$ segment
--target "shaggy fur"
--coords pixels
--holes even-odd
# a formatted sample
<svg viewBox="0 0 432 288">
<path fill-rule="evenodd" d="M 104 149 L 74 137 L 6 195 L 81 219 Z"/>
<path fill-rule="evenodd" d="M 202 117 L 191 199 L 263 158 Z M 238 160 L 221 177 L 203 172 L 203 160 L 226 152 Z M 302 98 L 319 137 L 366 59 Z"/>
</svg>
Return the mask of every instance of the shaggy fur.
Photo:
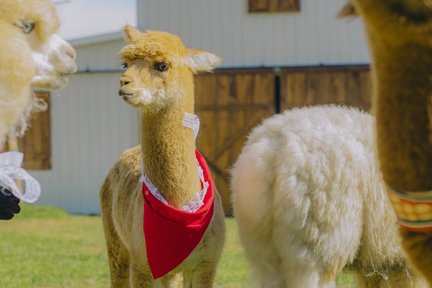
<svg viewBox="0 0 432 288">
<path fill-rule="evenodd" d="M 432 83 L 431 79 L 432 71 L 432 42 L 431 34 L 432 8 L 431 1 L 421 0 L 397 0 L 387 1 L 365 0 L 352 0 L 352 9 L 362 16 L 367 31 L 372 60 L 372 71 L 374 84 L 374 109 L 377 116 L 377 138 L 378 156 L 384 180 L 391 188 L 401 191 L 432 191 Z M 425 275 L 432 287 L 432 232 L 417 233 L 401 230 L 403 245 L 414 264 Z"/>
<path fill-rule="evenodd" d="M 345 267 L 353 269 L 357 273 L 360 287 L 421 287 L 421 282 L 406 267 L 397 232 L 396 218 L 384 192 L 384 185 L 375 163 L 373 137 L 373 118 L 369 115 L 349 108 L 327 106 L 292 110 L 265 120 L 263 124 L 254 129 L 232 170 L 233 205 L 241 240 L 260 287 L 266 288 L 279 287 L 334 287 L 336 277 Z"/>
<path fill-rule="evenodd" d="M 102 214 L 110 266 L 112 287 L 156 287 L 157 283 L 165 287 L 176 287 L 176 274 L 183 272 L 184 287 L 212 288 L 217 265 L 222 251 L 225 234 L 224 217 L 220 196 L 215 192 L 215 211 L 210 224 L 201 242 L 188 258 L 173 271 L 158 281 L 153 280 L 146 260 L 145 241 L 143 235 L 143 202 L 139 168 L 142 160 L 147 175 L 170 205 L 179 208 L 195 197 L 195 193 L 200 190 L 195 153 L 196 146 L 192 129 L 181 126 L 184 113 L 194 113 L 193 71 L 207 71 L 220 62 L 219 58 L 205 51 L 186 49 L 178 36 L 166 33 L 153 31 L 142 33 L 128 25 L 125 29 L 125 37 L 129 44 L 122 49 L 120 54 L 127 68 L 120 79 L 121 87 L 119 94 L 129 104 L 137 108 L 141 115 L 141 146 L 125 151 L 107 177 L 100 193 Z M 167 64 L 167 69 L 161 72 L 156 69 L 162 63 Z"/>
<path fill-rule="evenodd" d="M 43 106 L 32 94 L 31 89 L 50 89 L 59 88 L 65 85 L 67 81 L 66 75 L 76 72 L 75 52 L 71 46 L 54 34 L 59 26 L 59 22 L 54 5 L 49 0 L 1 0 L 0 5 L 0 106 L 0 147 L 2 146 L 8 133 L 15 130 L 20 134 L 24 132 L 28 117 L 33 110 L 42 110 Z"/>
</svg>

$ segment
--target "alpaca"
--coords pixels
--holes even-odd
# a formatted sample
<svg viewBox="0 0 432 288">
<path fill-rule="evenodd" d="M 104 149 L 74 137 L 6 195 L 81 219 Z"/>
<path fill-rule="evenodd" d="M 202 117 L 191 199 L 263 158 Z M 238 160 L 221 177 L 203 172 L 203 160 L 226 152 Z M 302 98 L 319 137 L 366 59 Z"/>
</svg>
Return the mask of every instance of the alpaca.
<svg viewBox="0 0 432 288">
<path fill-rule="evenodd" d="M 32 90 L 48 90 L 60 88 L 67 83 L 67 75 L 76 72 L 75 51 L 69 44 L 54 34 L 59 26 L 59 22 L 54 5 L 47 0 L 1 0 L 0 8 L 0 62 L 0 149 L 2 149 L 7 137 L 14 138 L 25 131 L 29 117 L 32 111 L 43 110 L 45 104 L 33 95 Z M 0 155 L 0 184 L 1 200 L 0 219 L 8 220 L 20 211 L 19 199 L 29 202 L 35 202 L 40 194 L 40 184 L 24 170 L 20 168 L 23 154 L 7 152 Z M 15 178 L 24 181 L 25 185 L 16 185 Z"/>
<path fill-rule="evenodd" d="M 353 108 L 330 106 L 319 106 L 290 110 L 267 119 L 252 131 L 238 159 L 231 170 L 232 200 L 241 241 L 260 287 L 335 287 L 337 275 L 346 267 L 355 272 L 359 287 L 422 287 L 422 280 L 413 275 L 406 265 L 397 235 L 396 218 L 384 191 L 384 186 L 374 159 L 373 117 Z"/>
<path fill-rule="evenodd" d="M 0 8 L 0 56 L 0 149 L 3 145 L 9 132 L 23 134 L 31 110 L 41 110 L 41 102 L 33 96 L 31 90 L 49 90 L 63 87 L 67 82 L 67 76 L 76 71 L 75 56 L 75 51 L 70 45 L 55 34 L 59 27 L 59 22 L 54 5 L 49 0 L 1 0 Z"/>
<path fill-rule="evenodd" d="M 100 191 L 101 211 L 109 259 L 112 287 L 175 287 L 178 279 L 177 275 L 182 271 L 184 287 L 212 288 L 218 262 L 220 258 L 225 237 L 224 216 L 220 196 L 214 191 L 214 200 L 209 200 L 211 188 L 200 199 L 204 201 L 204 206 L 209 207 L 203 217 L 209 220 L 207 230 L 201 229 L 197 237 L 191 234 L 182 236 L 171 235 L 169 231 L 170 224 L 164 223 L 160 225 L 152 221 L 152 213 L 173 210 L 188 217 L 196 214 L 186 208 L 196 207 L 197 192 L 206 184 L 200 185 L 200 178 L 197 169 L 197 161 L 194 135 L 197 131 L 195 123 L 197 118 L 193 115 L 194 109 L 193 73 L 200 71 L 209 71 L 220 62 L 219 57 L 204 51 L 185 48 L 180 38 L 167 32 L 150 31 L 143 33 L 130 26 L 125 26 L 125 40 L 129 43 L 119 52 L 126 69 L 120 79 L 121 87 L 119 94 L 128 104 L 138 109 L 141 116 L 141 145 L 125 151 L 109 173 Z M 139 170 L 142 161 L 143 173 Z M 161 214 L 163 219 L 169 214 Z M 196 247 L 189 248 L 192 242 Z M 213 215 L 206 213 L 213 210 Z"/>
<path fill-rule="evenodd" d="M 432 11 L 431 0 L 417 0 L 380 1 L 372 0 L 352 0 L 344 10 L 345 14 L 359 14 L 362 18 L 367 31 L 370 53 L 372 58 L 371 65 L 374 86 L 373 95 L 374 111 L 376 115 L 377 151 L 381 171 L 401 226 L 402 244 L 411 262 L 428 280 L 432 287 L 432 96 L 432 52 L 431 29 Z M 404 213 L 408 211 L 420 212 L 418 214 Z"/>
</svg>

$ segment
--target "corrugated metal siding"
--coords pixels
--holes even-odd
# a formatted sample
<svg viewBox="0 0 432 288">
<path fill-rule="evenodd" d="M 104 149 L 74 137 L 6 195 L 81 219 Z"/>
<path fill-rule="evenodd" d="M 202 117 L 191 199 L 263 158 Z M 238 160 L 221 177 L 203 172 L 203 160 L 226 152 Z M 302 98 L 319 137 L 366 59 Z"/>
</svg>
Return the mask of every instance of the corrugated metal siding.
<svg viewBox="0 0 432 288">
<path fill-rule="evenodd" d="M 347 0 L 301 0 L 301 13 L 277 13 L 249 14 L 247 10 L 247 0 L 137 0 L 138 6 L 138 22 L 141 29 L 165 30 L 180 35 L 188 47 L 199 48 L 211 51 L 223 57 L 225 67 L 276 66 L 324 65 L 369 63 L 369 58 L 362 26 L 359 19 L 351 20 L 334 19 Z"/>
<path fill-rule="evenodd" d="M 77 63 L 80 71 L 95 70 L 107 70 L 120 69 L 121 65 L 121 61 L 118 56 L 118 53 L 124 45 L 125 43 L 121 38 L 119 39 L 105 42 L 79 46 L 76 47 L 77 53 Z"/>
<path fill-rule="evenodd" d="M 79 74 L 71 77 L 71 81 L 67 87 L 52 95 L 52 170 L 46 171 L 30 171 L 40 182 L 43 189 L 42 195 L 37 204 L 47 204 L 61 207 L 72 213 L 99 213 L 99 207 L 98 192 L 104 178 L 122 151 L 139 143 L 138 114 L 136 110 L 125 104 L 121 98 L 117 96 L 119 73 L 109 73 L 105 74 Z"/>
</svg>

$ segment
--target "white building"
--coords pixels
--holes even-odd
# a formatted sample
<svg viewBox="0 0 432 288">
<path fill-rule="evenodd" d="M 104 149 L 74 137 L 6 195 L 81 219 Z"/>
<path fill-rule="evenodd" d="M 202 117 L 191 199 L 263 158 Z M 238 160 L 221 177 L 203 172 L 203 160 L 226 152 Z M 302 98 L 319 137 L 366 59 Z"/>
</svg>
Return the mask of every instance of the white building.
<svg viewBox="0 0 432 288">
<path fill-rule="evenodd" d="M 301 0 L 301 8 L 299 12 L 289 13 L 248 13 L 248 0 L 137 0 L 138 25 L 141 30 L 163 30 L 178 34 L 188 47 L 205 49 L 223 57 L 223 68 L 240 68 L 283 67 L 367 64 L 369 59 L 360 20 L 342 20 L 334 18 L 339 9 L 345 4 L 346 0 Z M 59 206 L 72 213 L 99 213 L 98 191 L 103 179 L 123 149 L 139 144 L 139 122 L 137 112 L 124 103 L 117 95 L 121 63 L 116 54 L 124 44 L 119 31 L 114 33 L 71 41 L 77 51 L 79 72 L 71 77 L 69 85 L 59 92 L 60 98 L 54 92 L 51 97 L 51 159 L 52 167 L 48 170 L 30 171 L 40 182 L 43 188 L 43 193 L 38 203 Z"/>
</svg>

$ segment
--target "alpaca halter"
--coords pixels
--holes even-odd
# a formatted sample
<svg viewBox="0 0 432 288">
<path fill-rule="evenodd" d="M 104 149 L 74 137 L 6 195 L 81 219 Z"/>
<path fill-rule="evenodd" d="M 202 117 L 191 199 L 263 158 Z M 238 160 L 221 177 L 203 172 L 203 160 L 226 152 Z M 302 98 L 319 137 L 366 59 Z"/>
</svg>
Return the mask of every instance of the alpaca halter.
<svg viewBox="0 0 432 288">
<path fill-rule="evenodd" d="M 35 202 L 40 196 L 41 188 L 39 182 L 29 174 L 21 167 L 23 160 L 23 153 L 17 152 L 6 152 L 0 154 L 0 183 L 6 187 L 11 190 L 12 194 L 16 197 L 26 202 L 31 203 Z M 15 181 L 16 180 L 23 180 L 25 185 L 24 186 L 24 191 L 20 191 Z"/>
<path fill-rule="evenodd" d="M 405 192 L 397 191 L 387 186 L 387 190 L 392 204 L 398 218 L 399 225 L 405 230 L 417 232 L 432 232 L 432 191 L 416 192 Z"/>
</svg>

